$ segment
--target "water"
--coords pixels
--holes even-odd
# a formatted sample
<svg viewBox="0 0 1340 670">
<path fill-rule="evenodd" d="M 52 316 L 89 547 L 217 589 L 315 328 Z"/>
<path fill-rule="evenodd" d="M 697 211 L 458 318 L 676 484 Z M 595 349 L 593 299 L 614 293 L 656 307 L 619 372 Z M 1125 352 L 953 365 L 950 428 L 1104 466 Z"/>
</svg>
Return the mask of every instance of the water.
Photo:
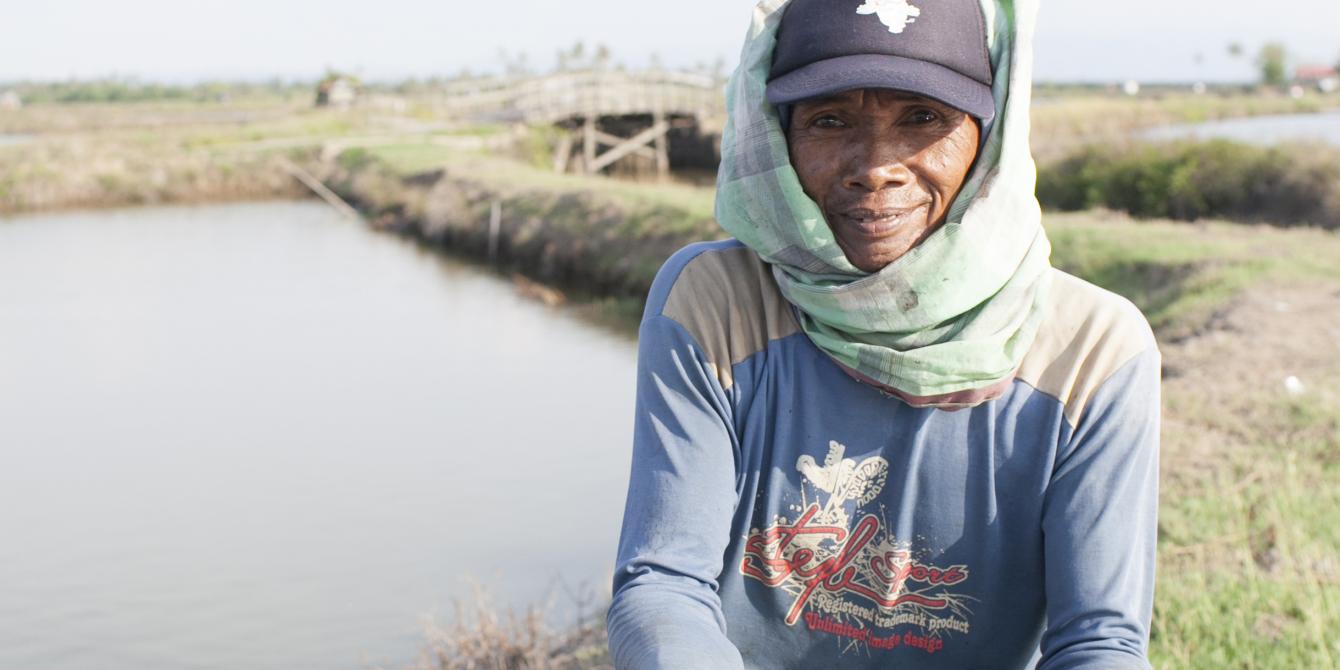
<svg viewBox="0 0 1340 670">
<path fill-rule="evenodd" d="M 471 579 L 490 589 L 499 603 L 525 605 L 552 593 L 562 611 L 566 589 L 587 583 L 606 595 L 629 465 L 635 344 L 518 296 L 510 284 L 340 218 L 321 204 L 264 204 L 87 212 L 0 220 L 0 668 L 53 670 L 95 668 L 396 668 L 416 657 L 422 637 L 420 616 L 434 611 L 449 620 L 454 597 L 471 600 Z"/>
<path fill-rule="evenodd" d="M 26 144 L 31 142 L 35 139 L 32 135 L 4 133 L 0 133 L 0 147 L 6 146 Z"/>
<path fill-rule="evenodd" d="M 1197 124 L 1181 124 L 1153 129 L 1143 134 L 1144 139 L 1159 141 L 1181 139 L 1225 139 L 1267 146 L 1284 142 L 1298 142 L 1319 141 L 1340 146 L 1340 109 L 1323 113 L 1265 116 L 1217 121 Z"/>
</svg>

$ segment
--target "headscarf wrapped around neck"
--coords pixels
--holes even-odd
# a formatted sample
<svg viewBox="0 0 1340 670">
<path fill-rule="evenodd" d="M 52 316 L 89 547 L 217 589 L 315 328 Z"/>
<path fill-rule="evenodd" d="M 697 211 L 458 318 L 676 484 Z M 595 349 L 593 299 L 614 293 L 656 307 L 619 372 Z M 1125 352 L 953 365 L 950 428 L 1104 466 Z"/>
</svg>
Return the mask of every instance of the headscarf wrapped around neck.
<svg viewBox="0 0 1340 670">
<path fill-rule="evenodd" d="M 806 195 L 789 160 L 786 138 L 774 106 L 766 101 L 765 92 L 779 23 L 788 0 L 763 0 L 757 5 L 739 65 L 727 85 L 727 121 L 722 140 L 722 160 L 717 180 L 716 217 L 721 226 L 770 264 L 781 293 L 796 308 L 801 326 L 812 342 L 851 375 L 919 406 L 966 407 L 998 395 L 1013 377 L 1041 322 L 1051 278 L 1048 244 L 1034 192 L 1036 172 L 1028 145 L 1033 33 L 1038 0 L 982 0 L 994 78 L 995 117 L 983 127 L 979 156 L 941 226 L 903 256 L 871 274 L 852 266 L 838 245 L 817 204 Z"/>
</svg>

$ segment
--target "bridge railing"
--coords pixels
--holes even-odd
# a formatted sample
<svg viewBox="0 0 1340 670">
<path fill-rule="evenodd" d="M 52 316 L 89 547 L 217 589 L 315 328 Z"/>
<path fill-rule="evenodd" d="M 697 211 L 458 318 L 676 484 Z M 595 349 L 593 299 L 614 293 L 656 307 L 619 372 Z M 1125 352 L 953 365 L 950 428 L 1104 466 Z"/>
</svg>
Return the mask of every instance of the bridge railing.
<svg viewBox="0 0 1340 670">
<path fill-rule="evenodd" d="M 673 115 L 715 116 L 725 107 L 720 82 L 709 76 L 693 73 L 666 71 L 625 72 L 621 71 L 574 71 L 520 79 L 493 79 L 465 82 L 448 87 L 443 104 L 448 114 L 459 118 L 553 123 L 567 119 L 600 116 L 657 113 Z"/>
</svg>

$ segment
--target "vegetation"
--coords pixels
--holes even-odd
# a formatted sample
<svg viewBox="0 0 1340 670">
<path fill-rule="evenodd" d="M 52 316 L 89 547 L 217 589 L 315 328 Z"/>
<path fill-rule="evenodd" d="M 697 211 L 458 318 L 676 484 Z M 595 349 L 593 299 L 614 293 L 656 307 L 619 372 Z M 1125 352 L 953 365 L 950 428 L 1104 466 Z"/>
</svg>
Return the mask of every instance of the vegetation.
<svg viewBox="0 0 1340 670">
<path fill-rule="evenodd" d="M 568 607 L 572 615 L 568 625 L 556 627 L 550 623 L 552 613 L 539 606 L 532 605 L 519 614 L 513 611 L 502 612 L 492 604 L 486 594 L 476 592 L 475 601 L 468 607 L 458 604 L 452 624 L 442 625 L 430 620 L 425 625 L 426 642 L 418 660 L 408 670 L 604 670 L 611 667 L 601 602 L 583 597 Z"/>
<path fill-rule="evenodd" d="M 1307 146 L 1258 147 L 1218 140 L 1118 147 L 1096 145 L 1039 170 L 1038 195 L 1043 205 L 1069 211 L 1101 207 L 1125 211 L 1140 217 L 1194 220 L 1211 217 L 1250 222 L 1270 222 L 1282 225 L 1312 224 L 1330 228 L 1340 227 L 1340 150 L 1329 151 Z"/>
<path fill-rule="evenodd" d="M 243 82 L 208 82 L 179 85 L 140 81 L 130 78 L 109 78 L 95 80 L 55 82 L 18 82 L 7 85 L 0 85 L 0 89 L 13 88 L 27 104 L 129 103 L 136 102 L 214 102 L 241 99 L 283 99 L 298 93 L 306 94 L 312 89 L 308 83 L 273 80 L 261 83 Z"/>
<path fill-rule="evenodd" d="M 1170 221 L 1135 222 L 1112 211 L 1047 215 L 1045 221 L 1053 248 L 1052 261 L 1058 267 L 1129 298 L 1139 306 L 1159 334 L 1167 340 L 1182 340 L 1195 334 L 1208 322 L 1213 321 L 1215 312 L 1247 290 L 1274 285 L 1319 285 L 1340 284 L 1340 238 L 1336 233 L 1312 229 L 1278 231 L 1214 221 L 1192 226 Z"/>
<path fill-rule="evenodd" d="M 62 208 L 177 202 L 190 202 L 299 196 L 303 193 L 278 160 L 291 146 L 310 146 L 354 132 L 358 126 L 349 116 L 309 111 L 309 94 L 301 106 L 272 100 L 227 103 L 223 105 L 177 102 L 59 105 L 34 104 L 0 114 L 0 132 L 27 135 L 25 143 L 0 146 L 0 213 Z"/>
<path fill-rule="evenodd" d="M 1269 42 L 1263 45 L 1256 59 L 1256 63 L 1259 68 L 1262 83 L 1268 86 L 1279 88 L 1286 86 L 1289 82 L 1289 75 L 1287 69 L 1287 50 L 1283 43 L 1277 42 Z"/>
</svg>

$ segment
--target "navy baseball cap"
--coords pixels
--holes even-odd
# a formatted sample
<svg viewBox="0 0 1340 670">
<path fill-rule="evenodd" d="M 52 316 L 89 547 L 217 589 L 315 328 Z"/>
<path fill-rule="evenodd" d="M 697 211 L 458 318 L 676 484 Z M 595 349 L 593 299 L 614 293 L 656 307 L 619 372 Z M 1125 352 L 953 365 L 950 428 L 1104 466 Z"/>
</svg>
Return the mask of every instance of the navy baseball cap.
<svg viewBox="0 0 1340 670">
<path fill-rule="evenodd" d="M 794 0 L 786 7 L 779 27 L 766 93 L 767 100 L 777 106 L 860 88 L 886 88 L 907 91 L 934 99 L 985 121 L 994 116 L 995 106 L 992 91 L 993 76 L 986 38 L 985 23 L 979 0 Z"/>
</svg>

